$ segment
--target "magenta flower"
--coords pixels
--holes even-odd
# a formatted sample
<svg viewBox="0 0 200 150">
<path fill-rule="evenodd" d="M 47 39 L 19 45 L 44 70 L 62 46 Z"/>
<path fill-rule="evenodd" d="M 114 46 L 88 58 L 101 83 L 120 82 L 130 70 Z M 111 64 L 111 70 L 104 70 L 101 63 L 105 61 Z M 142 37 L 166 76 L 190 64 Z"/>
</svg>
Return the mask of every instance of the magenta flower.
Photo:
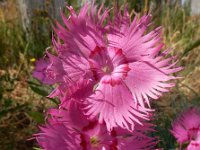
<svg viewBox="0 0 200 150">
<path fill-rule="evenodd" d="M 176 119 L 172 125 L 172 129 L 171 132 L 177 140 L 177 142 L 181 145 L 189 143 L 188 144 L 187 150 L 194 150 L 200 148 L 200 112 L 198 109 L 194 108 L 190 108 L 190 109 L 182 113 L 181 116 Z"/>
<path fill-rule="evenodd" d="M 44 126 L 41 126 L 40 129 L 40 133 L 36 134 L 35 135 L 37 141 L 40 146 L 45 150 L 56 150 L 54 149 L 61 150 L 76 150 L 81 149 L 81 146 L 76 143 L 79 141 L 80 141 L 80 136 L 74 132 L 66 126 L 65 123 L 56 122 L 52 121 L 48 121 L 50 122 Z"/>
<path fill-rule="evenodd" d="M 147 150 L 151 150 L 155 148 L 155 146 L 158 142 L 155 138 L 149 137 L 145 134 L 147 134 L 151 132 L 149 131 L 154 132 L 154 130 L 152 130 L 152 124 L 149 124 L 145 122 L 144 125 L 145 126 L 136 126 L 134 132 L 130 132 L 121 128 L 113 128 L 115 129 L 111 132 L 115 135 L 118 145 L 117 143 L 117 148 L 121 150 L 140 150 L 144 149 Z"/>
<path fill-rule="evenodd" d="M 49 62 L 48 60 L 44 61 L 46 60 L 42 58 L 38 60 L 37 60 L 35 64 L 35 69 L 32 75 L 34 76 L 32 77 L 34 77 L 40 81 L 45 84 L 50 84 L 50 85 L 55 83 L 55 81 L 54 81 L 50 78 L 47 77 L 45 71 L 46 73 L 47 66 L 51 64 Z"/>
<path fill-rule="evenodd" d="M 156 143 L 154 138 L 147 137 L 144 133 L 148 133 L 152 130 L 150 124 L 144 123 L 144 128 L 138 127 L 134 132 L 130 132 L 126 130 L 118 128 L 113 129 L 112 132 L 108 132 L 105 124 L 99 124 L 97 120 L 90 121 L 83 115 L 79 105 L 72 101 L 67 105 L 68 110 L 62 109 L 50 109 L 47 114 L 52 116 L 48 119 L 48 123 L 44 126 L 40 127 L 40 133 L 36 134 L 35 135 L 39 145 L 46 150 L 55 150 L 53 149 L 62 150 L 120 150 L 131 150 L 152 149 Z"/>
<path fill-rule="evenodd" d="M 62 97 L 62 102 L 72 99 L 69 96 L 70 87 L 78 86 L 79 79 L 84 79 L 90 84 L 83 86 L 83 89 L 79 88 L 79 95 L 85 95 L 80 98 L 75 100 L 82 102 L 85 113 L 91 120 L 97 117 L 100 123 L 105 122 L 108 130 L 110 131 L 115 127 L 121 127 L 130 130 L 134 130 L 135 123 L 142 124 L 141 119 L 148 119 L 152 110 L 146 107 L 150 107 L 149 99 L 157 99 L 161 96 L 163 92 L 167 92 L 169 88 L 174 86 L 171 80 L 176 79 L 172 74 L 180 70 L 182 67 L 175 67 L 174 57 L 167 57 L 168 51 L 162 51 L 163 45 L 161 38 L 161 34 L 160 27 L 146 34 L 147 29 L 150 24 L 151 17 L 149 14 L 142 17 L 140 19 L 136 16 L 132 22 L 126 7 L 122 16 L 120 9 L 116 9 L 112 20 L 109 16 L 109 12 L 107 9 L 103 10 L 103 5 L 97 10 L 97 6 L 85 4 L 78 14 L 74 11 L 72 7 L 68 7 L 70 14 L 68 19 L 62 14 L 63 21 L 65 25 L 63 28 L 58 22 L 56 27 L 54 28 L 57 38 L 53 38 L 53 44 L 57 53 L 56 57 L 48 53 L 47 54 L 50 63 L 45 71 L 46 76 L 60 85 L 50 96 L 57 96 Z M 72 95 L 77 97 L 76 92 Z M 84 89 L 88 89 L 86 92 Z"/>
<path fill-rule="evenodd" d="M 196 140 L 192 140 L 187 147 L 186 150 L 199 150 L 200 148 L 200 139 L 197 140 L 196 138 Z M 199 136 L 200 136 L 200 135 L 199 134 Z"/>
</svg>

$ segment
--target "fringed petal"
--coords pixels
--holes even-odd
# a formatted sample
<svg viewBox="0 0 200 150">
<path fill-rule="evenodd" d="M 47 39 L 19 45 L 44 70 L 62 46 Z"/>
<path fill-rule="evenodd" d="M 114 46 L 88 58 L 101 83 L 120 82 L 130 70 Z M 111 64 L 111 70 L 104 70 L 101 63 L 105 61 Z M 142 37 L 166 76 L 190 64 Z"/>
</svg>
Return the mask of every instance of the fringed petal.
<svg viewBox="0 0 200 150">
<path fill-rule="evenodd" d="M 100 83 L 99 85 L 96 89 L 94 94 L 90 96 L 87 100 L 89 105 L 85 108 L 87 111 L 86 115 L 93 117 L 99 115 L 98 119 L 100 123 L 106 122 L 107 128 L 110 132 L 111 131 L 113 127 L 119 126 L 123 128 L 125 128 L 129 130 L 134 130 L 134 124 L 136 123 L 141 124 L 141 119 L 148 119 L 148 115 L 150 111 L 151 110 L 145 109 L 140 107 L 135 104 L 130 91 L 129 90 L 123 82 L 122 82 L 114 86 L 110 85 L 112 84 Z"/>
</svg>

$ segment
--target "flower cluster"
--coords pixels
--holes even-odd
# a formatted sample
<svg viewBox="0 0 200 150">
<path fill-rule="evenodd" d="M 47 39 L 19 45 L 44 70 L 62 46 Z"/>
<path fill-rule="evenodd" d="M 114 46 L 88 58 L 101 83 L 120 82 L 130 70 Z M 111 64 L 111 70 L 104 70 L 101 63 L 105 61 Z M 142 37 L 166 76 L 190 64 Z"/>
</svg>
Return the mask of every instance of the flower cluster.
<svg viewBox="0 0 200 150">
<path fill-rule="evenodd" d="M 67 104 L 67 110 L 63 108 L 61 109 L 49 109 L 48 114 L 52 117 L 48 119 L 48 124 L 40 128 L 41 132 L 35 135 L 38 142 L 44 150 L 53 150 L 57 149 L 62 150 L 104 150 L 126 150 L 133 149 L 137 150 L 144 149 L 151 149 L 156 143 L 153 138 L 151 138 L 145 135 L 146 132 L 151 130 L 151 124 L 144 123 L 144 127 L 136 126 L 134 133 L 130 132 L 119 127 L 114 128 L 110 133 L 107 129 L 105 123 L 99 124 L 97 120 L 88 120 L 81 110 L 80 105 L 72 101 Z"/>
<path fill-rule="evenodd" d="M 200 148 L 200 111 L 196 108 L 190 108 L 181 114 L 181 116 L 176 119 L 172 125 L 172 129 L 171 132 L 177 140 L 177 141 L 180 145 L 182 147 L 183 145 L 187 147 L 186 150 L 199 150 Z"/>
<path fill-rule="evenodd" d="M 181 67 L 176 67 L 176 62 L 173 57 L 168 57 L 170 49 L 162 51 L 164 45 L 161 38 L 161 28 L 159 27 L 148 33 L 147 30 L 151 23 L 151 14 L 143 15 L 140 19 L 136 15 L 132 22 L 126 6 L 123 13 L 115 7 L 113 19 L 110 16 L 110 10 L 104 8 L 102 4 L 98 10 L 96 5 L 86 3 L 77 15 L 71 6 L 66 8 L 70 11 L 70 15 L 67 19 L 63 13 L 61 14 L 65 28 L 57 22 L 54 28 L 56 35 L 52 37 L 52 42 L 57 55 L 46 52 L 46 57 L 36 62 L 36 68 L 33 74 L 34 77 L 47 84 L 56 84 L 57 88 L 53 90 L 49 97 L 53 98 L 57 96 L 60 100 L 60 105 L 58 109 L 48 110 L 49 119 L 47 125 L 41 128 L 41 132 L 36 135 L 37 140 L 41 147 L 48 150 L 58 149 L 84 149 L 82 150 L 97 149 L 106 150 L 151 149 L 156 143 L 154 139 L 147 136 L 151 129 L 152 125 L 146 122 L 152 118 L 151 100 L 157 99 L 161 96 L 163 92 L 168 92 L 170 88 L 174 86 L 173 81 L 176 77 L 171 74 L 181 70 Z"/>
</svg>

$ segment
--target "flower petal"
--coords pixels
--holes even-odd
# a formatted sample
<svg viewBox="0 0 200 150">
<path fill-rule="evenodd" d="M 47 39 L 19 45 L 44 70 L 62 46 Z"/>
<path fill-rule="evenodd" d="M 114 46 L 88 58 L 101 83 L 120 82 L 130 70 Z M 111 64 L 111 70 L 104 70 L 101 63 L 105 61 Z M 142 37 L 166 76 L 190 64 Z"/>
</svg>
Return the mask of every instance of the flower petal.
<svg viewBox="0 0 200 150">
<path fill-rule="evenodd" d="M 161 96 L 162 92 L 169 91 L 165 88 L 169 87 L 171 87 L 174 85 L 173 84 L 166 82 L 172 79 L 174 78 L 168 75 L 169 74 L 171 70 L 170 68 L 166 69 L 166 68 L 157 67 L 156 64 L 152 65 L 150 63 L 146 62 L 135 62 L 130 64 L 129 65 L 130 71 L 129 71 L 127 76 L 124 81 L 127 86 L 131 92 L 133 96 L 142 107 L 145 107 L 145 103 L 149 104 L 149 97 L 153 99 L 157 99 Z"/>
<path fill-rule="evenodd" d="M 124 83 L 122 81 L 114 86 L 112 84 L 108 84 L 103 82 L 100 82 L 94 94 L 93 94 L 87 99 L 88 101 L 88 105 L 86 108 L 87 112 L 86 114 L 92 117 L 97 116 L 99 115 L 98 119 L 101 124 L 104 120 L 105 122 L 109 131 L 114 127 L 119 126 L 123 128 L 125 128 L 129 130 L 134 130 L 134 124 L 136 123 L 141 124 L 141 119 L 148 119 L 148 109 L 142 109 L 134 103 L 131 93 Z"/>
</svg>

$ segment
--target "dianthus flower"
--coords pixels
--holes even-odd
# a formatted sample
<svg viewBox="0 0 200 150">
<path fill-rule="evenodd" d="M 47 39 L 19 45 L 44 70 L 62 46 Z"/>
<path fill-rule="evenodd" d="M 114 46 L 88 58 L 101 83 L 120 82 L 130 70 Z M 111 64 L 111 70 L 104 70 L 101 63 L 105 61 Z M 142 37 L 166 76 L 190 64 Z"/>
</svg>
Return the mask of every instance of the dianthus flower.
<svg viewBox="0 0 200 150">
<path fill-rule="evenodd" d="M 177 140 L 177 142 L 181 145 L 179 146 L 185 145 L 187 146 L 186 150 L 195 150 L 200 149 L 200 111 L 196 108 L 190 108 L 181 114 L 181 116 L 176 119 L 172 125 L 172 129 L 171 132 Z"/>
<path fill-rule="evenodd" d="M 50 85 L 55 83 L 54 80 L 51 79 L 47 77 L 45 72 L 48 65 L 50 64 L 49 61 L 42 58 L 38 60 L 37 60 L 35 64 L 35 69 L 32 75 L 32 76 L 36 78 L 40 81 L 45 84 L 49 84 Z"/>
<path fill-rule="evenodd" d="M 48 120 L 47 124 L 40 127 L 40 132 L 35 135 L 39 145 L 45 150 L 105 150 L 133 150 L 131 149 L 138 150 L 144 149 L 151 150 L 155 146 L 156 142 L 154 138 L 149 137 L 145 134 L 149 133 L 152 129 L 151 130 L 152 125 L 147 123 L 143 123 L 145 124 L 143 128 L 138 127 L 134 132 L 130 132 L 126 130 L 119 128 L 115 128 L 110 132 L 108 132 L 105 123 L 99 124 L 97 120 L 90 121 L 83 115 L 81 110 L 79 104 L 72 101 L 66 105 L 68 110 L 63 109 L 51 109 L 48 111 L 48 115 L 51 116 Z"/>
<path fill-rule="evenodd" d="M 115 9 L 113 19 L 111 19 L 108 9 L 103 10 L 103 4 L 97 11 L 97 7 L 93 4 L 90 5 L 86 3 L 77 15 L 72 6 L 68 7 L 71 15 L 67 18 L 61 13 L 65 27 L 58 23 L 54 30 L 57 36 L 52 41 L 57 54 L 53 55 L 47 52 L 47 58 L 50 63 L 45 70 L 45 76 L 59 84 L 58 88 L 54 90 L 51 96 L 57 96 L 62 97 L 62 101 L 70 100 L 69 95 L 76 97 L 76 100 L 84 104 L 82 109 L 90 119 L 98 118 L 99 123 L 105 122 L 108 130 L 110 131 L 115 127 L 125 128 L 129 130 L 134 130 L 135 123 L 142 124 L 139 118 L 148 119 L 151 111 L 149 99 L 157 99 L 161 96 L 163 92 L 167 92 L 169 88 L 174 86 L 171 80 L 176 79 L 172 74 L 180 70 L 182 67 L 175 67 L 176 63 L 173 57 L 168 57 L 169 50 L 162 51 L 163 45 L 161 38 L 161 31 L 160 27 L 150 32 L 147 32 L 148 26 L 150 25 L 151 15 L 149 14 L 143 16 L 139 19 L 136 15 L 132 22 L 126 7 L 122 15 L 121 10 Z M 79 80 L 85 79 L 88 84 L 79 89 Z M 79 90 L 72 95 L 68 93 L 75 84 Z M 77 92 L 79 96 L 82 99 L 77 99 Z M 84 89 L 88 89 L 86 92 Z"/>
</svg>

